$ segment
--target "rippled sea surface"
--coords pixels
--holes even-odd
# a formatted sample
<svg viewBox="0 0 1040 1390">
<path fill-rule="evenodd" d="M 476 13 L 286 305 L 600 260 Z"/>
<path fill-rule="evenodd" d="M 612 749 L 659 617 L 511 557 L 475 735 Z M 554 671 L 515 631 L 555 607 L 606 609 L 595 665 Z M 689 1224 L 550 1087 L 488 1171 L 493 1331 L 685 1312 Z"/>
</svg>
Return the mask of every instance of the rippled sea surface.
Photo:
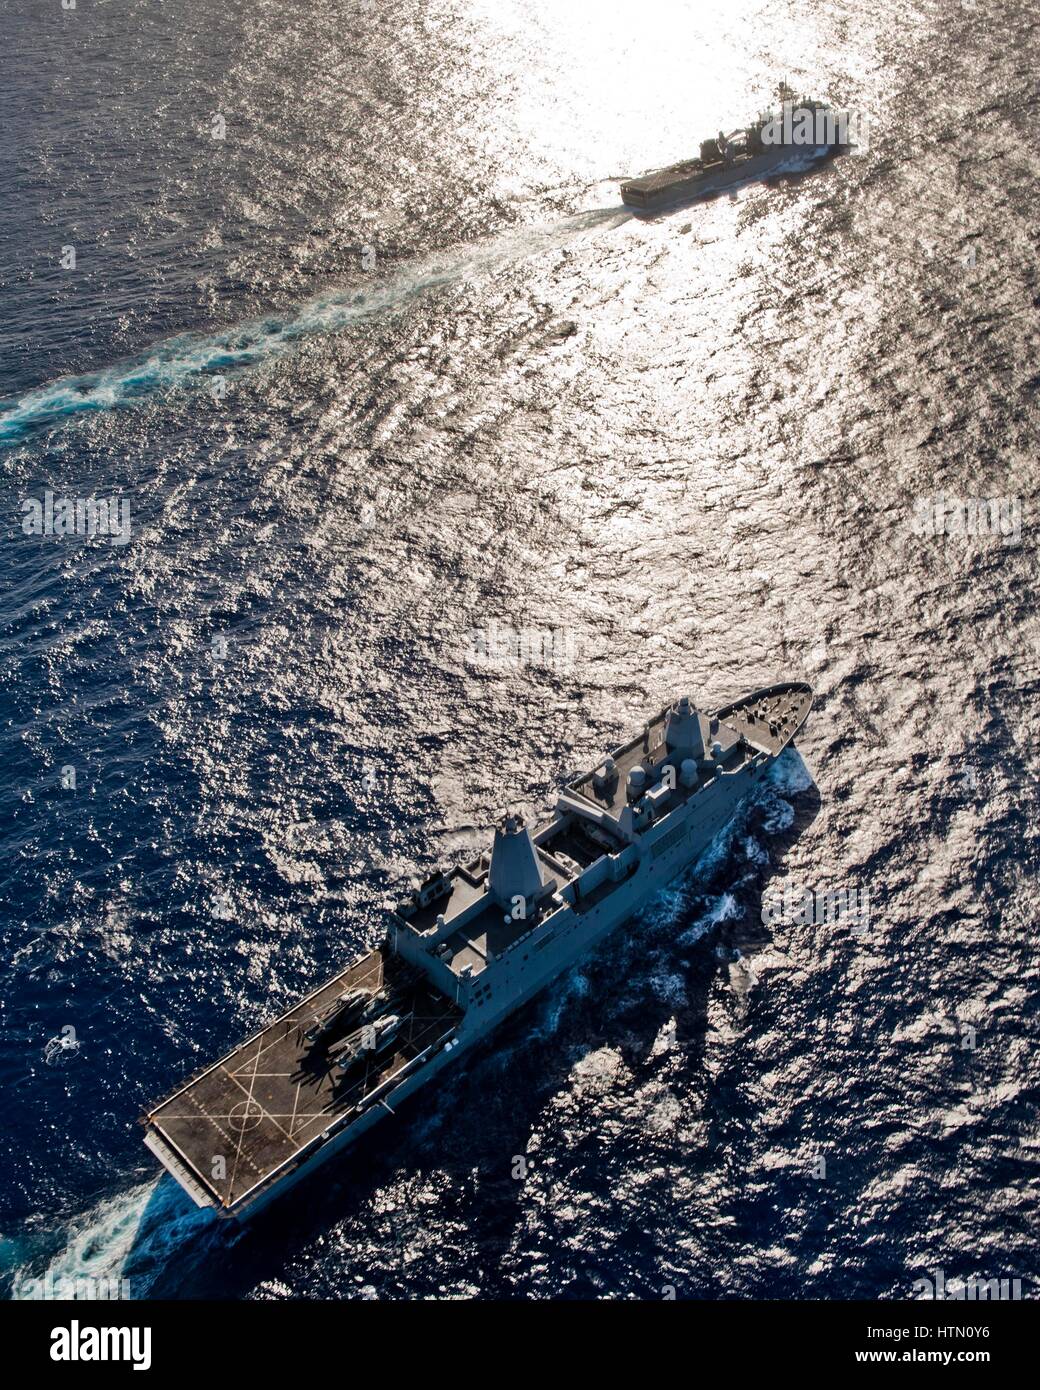
<svg viewBox="0 0 1040 1390">
<path fill-rule="evenodd" d="M 0 156 L 0 812 L 2 937 L 0 1259 L 9 1288 L 42 1273 L 126 1275 L 134 1295 L 265 1297 L 660 1297 L 901 1298 L 924 1273 L 1037 1279 L 1037 581 L 1039 40 L 1034 8 L 1017 0 L 658 4 L 493 0 L 114 2 L 23 0 L 0 18 L 8 65 Z M 385 900 L 409 876 L 482 847 L 503 804 L 548 809 L 559 785 L 683 690 L 710 706 L 779 677 L 811 680 L 818 702 L 798 745 L 704 861 L 450 1078 L 235 1238 L 198 1213 L 142 1148 L 137 1114 L 381 935 Z M 624 212 L 616 184 L 749 119 L 782 77 L 869 117 L 870 150 L 646 222 Z M 23 534 L 23 501 L 46 493 L 127 500 L 129 543 Z M 763 921 L 763 901 L 789 883 L 869 892 L 869 930 Z M 1018 499 L 1020 536 L 916 535 L 915 508 L 936 496 Z M 470 636 L 491 626 L 556 635 L 554 659 L 481 666 Z"/>
</svg>

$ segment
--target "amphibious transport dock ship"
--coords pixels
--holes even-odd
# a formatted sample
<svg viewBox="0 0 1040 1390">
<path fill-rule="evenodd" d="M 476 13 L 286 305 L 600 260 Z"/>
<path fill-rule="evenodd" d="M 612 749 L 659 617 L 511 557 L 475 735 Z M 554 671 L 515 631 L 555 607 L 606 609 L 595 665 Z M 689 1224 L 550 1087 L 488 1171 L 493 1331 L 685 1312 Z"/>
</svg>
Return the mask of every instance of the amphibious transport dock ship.
<svg viewBox="0 0 1040 1390">
<path fill-rule="evenodd" d="M 640 213 L 654 212 L 713 194 L 743 181 L 764 178 L 795 157 L 816 159 L 834 155 L 848 145 L 848 114 L 835 111 L 824 103 L 797 95 L 784 83 L 779 84 L 780 112 L 764 111 L 748 127 L 701 142 L 699 156 L 621 183 L 623 204 Z"/>
<path fill-rule="evenodd" d="M 709 715 L 700 712 L 684 697 L 649 721 L 640 734 L 562 789 L 552 820 L 532 830 L 510 815 L 496 829 L 490 854 L 433 875 L 393 909 L 387 939 L 146 1113 L 146 1144 L 197 1202 L 231 1218 L 250 1214 L 347 1146 L 567 968 L 696 859 L 804 723 L 813 695 L 805 683 L 783 683 L 760 690 Z"/>
</svg>

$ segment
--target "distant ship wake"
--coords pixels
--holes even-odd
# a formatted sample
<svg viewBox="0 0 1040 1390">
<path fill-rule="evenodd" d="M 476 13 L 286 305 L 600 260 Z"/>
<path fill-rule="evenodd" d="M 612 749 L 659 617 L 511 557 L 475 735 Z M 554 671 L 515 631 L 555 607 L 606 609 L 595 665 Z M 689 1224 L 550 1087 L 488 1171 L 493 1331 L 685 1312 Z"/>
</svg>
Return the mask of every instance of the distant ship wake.
<svg viewBox="0 0 1040 1390">
<path fill-rule="evenodd" d="M 356 286 L 332 288 L 284 315 L 271 315 L 207 335 L 181 334 L 168 338 L 139 355 L 91 373 L 62 378 L 14 398 L 0 399 L 0 445 L 13 446 L 38 428 L 58 425 L 80 414 L 116 409 L 174 388 L 213 385 L 219 376 L 236 374 L 290 353 L 300 342 L 318 335 L 332 334 L 378 316 L 399 312 L 426 294 L 560 246 L 582 232 L 625 222 L 630 215 L 618 206 L 574 214 L 555 223 L 512 230 L 494 238 L 411 264 L 370 290 Z"/>
</svg>

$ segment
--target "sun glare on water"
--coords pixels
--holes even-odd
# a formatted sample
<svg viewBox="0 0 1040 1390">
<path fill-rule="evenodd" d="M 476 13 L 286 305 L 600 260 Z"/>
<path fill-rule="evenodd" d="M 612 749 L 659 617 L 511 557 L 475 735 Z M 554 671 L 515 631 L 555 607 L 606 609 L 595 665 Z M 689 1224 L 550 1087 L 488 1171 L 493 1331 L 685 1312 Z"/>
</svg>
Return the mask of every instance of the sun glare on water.
<svg viewBox="0 0 1040 1390">
<path fill-rule="evenodd" d="M 723 7 L 703 2 L 619 0 L 604 4 L 586 0 L 560 5 L 554 0 L 469 0 L 461 12 L 488 33 L 488 39 L 503 64 L 502 100 L 510 121 L 530 142 L 585 175 L 622 173 L 696 153 L 698 142 L 722 128 L 736 128 L 773 99 L 780 78 L 809 80 L 816 67 L 817 27 L 774 0 L 737 0 Z M 507 80 L 520 48 L 528 71 L 522 84 Z"/>
</svg>

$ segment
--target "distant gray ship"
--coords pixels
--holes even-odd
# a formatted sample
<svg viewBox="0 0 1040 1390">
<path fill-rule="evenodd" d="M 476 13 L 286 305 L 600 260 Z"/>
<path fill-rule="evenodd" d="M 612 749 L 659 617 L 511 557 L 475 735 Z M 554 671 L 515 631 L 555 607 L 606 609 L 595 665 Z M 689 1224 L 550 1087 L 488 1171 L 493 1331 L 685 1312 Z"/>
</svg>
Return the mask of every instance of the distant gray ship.
<svg viewBox="0 0 1040 1390">
<path fill-rule="evenodd" d="M 766 177 L 794 158 L 819 159 L 837 154 L 850 145 L 848 113 L 835 111 L 827 104 L 797 95 L 786 83 L 779 84 L 780 112 L 763 111 L 749 127 L 701 142 L 699 158 L 684 161 L 621 183 L 623 204 L 640 213 L 650 213 L 710 195 L 744 181 Z"/>
<path fill-rule="evenodd" d="M 551 821 L 531 831 L 513 814 L 496 828 L 492 850 L 467 866 L 437 872 L 394 908 L 389 934 L 381 944 L 146 1113 L 146 1143 L 198 1204 L 229 1218 L 250 1215 L 350 1144 L 590 950 L 699 856 L 802 726 L 812 704 L 812 690 L 803 683 L 782 683 L 760 690 L 707 716 L 683 697 L 648 722 L 642 731 L 591 772 L 564 786 Z"/>
</svg>

